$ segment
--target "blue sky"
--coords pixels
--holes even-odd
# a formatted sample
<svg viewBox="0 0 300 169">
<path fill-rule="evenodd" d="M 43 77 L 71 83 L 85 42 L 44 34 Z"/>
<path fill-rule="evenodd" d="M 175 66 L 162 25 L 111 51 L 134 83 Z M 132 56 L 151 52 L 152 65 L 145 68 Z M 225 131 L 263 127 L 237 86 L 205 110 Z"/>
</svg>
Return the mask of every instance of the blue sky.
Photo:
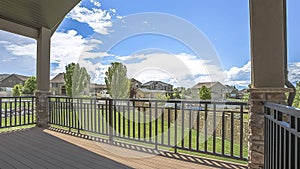
<svg viewBox="0 0 300 169">
<path fill-rule="evenodd" d="M 63 71 L 67 63 L 77 62 L 86 67 L 92 76 L 93 82 L 103 83 L 104 73 L 111 62 L 120 61 L 128 67 L 128 76 L 133 77 L 143 82 L 150 80 L 161 80 L 179 86 L 191 87 L 195 83 L 202 81 L 218 81 L 241 88 L 246 87 L 250 82 L 250 46 L 249 9 L 248 0 L 157 0 L 84 0 L 69 13 L 52 37 L 51 62 L 51 76 Z M 0 57 L 1 61 L 0 73 L 16 73 L 28 75 L 35 75 L 36 49 L 36 42 L 31 39 L 0 31 Z M 299 10 L 300 4 L 299 0 L 288 0 L 288 54 L 291 82 L 300 81 L 300 50 L 299 46 L 300 32 L 300 14 Z"/>
</svg>

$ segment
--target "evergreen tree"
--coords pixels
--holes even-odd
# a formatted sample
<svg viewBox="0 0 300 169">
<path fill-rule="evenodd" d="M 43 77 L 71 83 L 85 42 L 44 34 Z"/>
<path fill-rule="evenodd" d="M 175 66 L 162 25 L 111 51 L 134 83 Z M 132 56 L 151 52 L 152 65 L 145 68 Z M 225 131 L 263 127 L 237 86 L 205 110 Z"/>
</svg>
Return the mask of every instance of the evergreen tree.
<svg viewBox="0 0 300 169">
<path fill-rule="evenodd" d="M 90 83 L 90 76 L 85 68 L 80 66 L 79 64 L 72 63 L 66 66 L 66 73 L 64 73 L 65 84 L 66 88 L 67 95 L 71 97 L 81 95 L 84 90 L 84 89 L 88 87 Z"/>
<path fill-rule="evenodd" d="M 12 93 L 14 97 L 21 96 L 22 94 L 22 90 L 23 86 L 21 84 L 17 84 L 17 86 L 16 84 L 12 90 Z"/>
<path fill-rule="evenodd" d="M 108 92 L 112 98 L 128 98 L 130 93 L 130 81 L 127 77 L 127 70 L 126 66 L 119 62 L 113 62 L 106 72 L 105 75 L 106 73 L 105 81 Z"/>
<path fill-rule="evenodd" d="M 33 76 L 31 77 L 25 81 L 25 83 L 23 87 L 22 92 L 24 94 L 34 94 L 34 93 L 36 89 L 36 77 Z"/>
<path fill-rule="evenodd" d="M 202 86 L 199 92 L 199 96 L 201 100 L 210 100 L 211 98 L 211 93 L 210 88 L 209 90 L 206 86 Z"/>
</svg>

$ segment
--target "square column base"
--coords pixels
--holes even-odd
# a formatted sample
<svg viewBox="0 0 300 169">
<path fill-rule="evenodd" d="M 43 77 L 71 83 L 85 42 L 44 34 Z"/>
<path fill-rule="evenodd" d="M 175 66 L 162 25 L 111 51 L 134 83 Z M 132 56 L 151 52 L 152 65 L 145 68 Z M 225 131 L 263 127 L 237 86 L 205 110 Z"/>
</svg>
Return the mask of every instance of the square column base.
<svg viewBox="0 0 300 169">
<path fill-rule="evenodd" d="M 49 120 L 49 100 L 50 92 L 48 91 L 36 91 L 36 118 L 37 122 L 36 126 L 43 128 L 48 128 L 49 126 L 48 122 Z"/>
<path fill-rule="evenodd" d="M 248 152 L 248 169 L 260 169 L 264 168 L 264 112 L 264 102 L 271 102 L 281 104 L 286 104 L 286 97 L 285 93 L 290 92 L 290 89 L 282 88 L 262 88 L 258 89 L 249 89 L 250 94 L 249 103 L 250 107 L 249 114 L 249 129 Z"/>
</svg>

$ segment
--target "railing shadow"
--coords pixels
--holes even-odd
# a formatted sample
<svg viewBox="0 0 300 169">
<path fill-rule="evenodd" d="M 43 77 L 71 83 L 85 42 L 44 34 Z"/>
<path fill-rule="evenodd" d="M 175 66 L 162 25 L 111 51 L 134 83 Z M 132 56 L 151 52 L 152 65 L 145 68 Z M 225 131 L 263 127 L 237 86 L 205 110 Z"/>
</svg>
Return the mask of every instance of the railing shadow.
<svg viewBox="0 0 300 169">
<path fill-rule="evenodd" d="M 115 141 L 111 144 L 109 140 L 110 139 L 101 138 L 93 136 L 83 134 L 66 130 L 52 127 L 49 127 L 50 130 L 82 138 L 98 142 L 112 145 L 116 146 L 130 150 L 138 151 L 139 152 L 151 154 L 163 157 L 179 160 L 193 163 L 210 167 L 220 168 L 233 169 L 245 169 L 248 167 L 245 165 L 234 163 L 218 160 L 211 159 L 203 157 L 196 156 L 184 154 L 175 153 L 167 151 L 159 150 L 152 148 L 147 147 L 133 144 Z"/>
</svg>

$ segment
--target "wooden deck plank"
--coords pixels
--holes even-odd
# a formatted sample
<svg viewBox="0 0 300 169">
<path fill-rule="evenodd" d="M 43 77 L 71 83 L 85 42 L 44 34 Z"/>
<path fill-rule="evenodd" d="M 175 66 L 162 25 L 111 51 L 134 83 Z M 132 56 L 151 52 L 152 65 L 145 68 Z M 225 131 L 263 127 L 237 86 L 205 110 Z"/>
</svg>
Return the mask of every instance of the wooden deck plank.
<svg viewBox="0 0 300 169">
<path fill-rule="evenodd" d="M 156 155 L 149 155 L 141 152 L 137 152 L 133 150 L 130 150 L 106 144 L 98 143 L 97 144 L 90 140 L 83 139 L 79 141 L 78 140 L 79 138 L 61 133 L 55 132 L 56 131 L 45 130 L 45 132 L 65 140 L 80 147 L 81 147 L 102 155 L 119 162 L 124 163 L 134 168 L 200 168 L 214 168 L 210 166 L 201 165 L 175 159 L 172 159 Z M 133 158 L 125 157 L 126 154 L 130 154 L 136 157 L 143 156 L 145 156 L 145 158 Z M 110 152 L 117 152 L 117 154 L 112 153 Z M 120 156 L 118 154 L 120 154 L 124 156 Z"/>
<path fill-rule="evenodd" d="M 18 135 L 11 135 L 9 136 L 1 136 L 0 141 L 6 145 L 5 149 L 6 149 L 5 153 L 10 154 L 12 159 L 16 159 L 30 168 L 57 168 L 60 166 L 51 163 L 45 159 L 49 159 L 47 155 L 39 152 L 35 145 L 31 143 L 30 144 L 26 143 L 27 139 L 22 139 L 19 137 L 15 137 Z M 27 146 L 29 145 L 30 147 Z"/>
<path fill-rule="evenodd" d="M 114 169 L 125 168 L 143 168 L 147 169 L 160 168 L 160 169 L 169 168 L 227 168 L 223 166 L 229 166 L 230 169 L 239 168 L 238 165 L 232 165 L 229 163 L 223 163 L 219 161 L 190 156 L 184 156 L 172 153 L 166 153 L 164 154 L 160 152 L 151 154 L 143 152 L 148 150 L 138 151 L 132 149 L 144 149 L 143 147 L 137 146 L 130 149 L 97 142 L 54 131 L 46 129 L 34 128 L 33 129 L 15 132 L 0 134 L 0 168 L 71 168 L 110 168 Z M 154 150 L 148 149 L 150 152 Z"/>
<path fill-rule="evenodd" d="M 107 159 L 100 156 L 94 156 L 96 155 L 92 152 L 85 150 L 83 155 L 83 149 L 74 145 L 69 145 L 71 144 L 67 142 L 62 140 L 58 140 L 58 142 L 52 143 L 54 142 L 50 142 L 50 139 L 45 141 L 49 144 L 45 145 L 45 149 L 46 147 L 48 152 L 56 154 L 58 156 L 63 156 L 64 159 L 69 158 L 71 153 L 73 157 L 68 160 L 77 160 L 73 162 L 76 163 L 80 162 L 77 167 L 83 165 L 86 167 L 96 168 L 101 167 L 105 168 L 112 167 L 120 167 L 124 168 L 124 166 L 117 163 L 111 160 L 107 160 Z M 36 134 L 38 136 L 42 134 L 39 134 L 33 133 L 31 136 L 35 137 Z M 46 140 L 44 138 L 40 141 L 44 141 Z M 105 164 L 102 162 L 106 160 Z M 42 133 L 45 134 L 47 133 Z"/>
<path fill-rule="evenodd" d="M 1 159 L 0 160 L 0 164 L 1 168 L 10 169 L 14 169 L 16 168 L 9 163 Z"/>
<path fill-rule="evenodd" d="M 27 151 L 21 148 L 27 145 L 35 145 L 34 147 L 28 148 L 43 158 L 43 160 L 51 163 L 56 166 L 55 168 L 61 167 L 64 168 L 100 168 L 98 167 L 107 168 L 113 167 L 115 168 L 121 168 L 121 165 L 118 167 L 117 163 L 116 163 L 111 160 L 106 160 L 100 156 L 96 156 L 91 152 L 75 146 L 62 140 L 56 138 L 40 131 L 41 132 L 31 132 L 24 134 L 20 133 L 16 133 L 12 136 L 8 136 L 11 138 L 20 140 L 19 145 L 22 151 Z M 34 139 L 27 139 L 29 138 L 36 138 Z M 98 158 L 93 158 L 93 156 L 96 157 Z M 53 168 L 52 166 L 48 168 Z"/>
</svg>

